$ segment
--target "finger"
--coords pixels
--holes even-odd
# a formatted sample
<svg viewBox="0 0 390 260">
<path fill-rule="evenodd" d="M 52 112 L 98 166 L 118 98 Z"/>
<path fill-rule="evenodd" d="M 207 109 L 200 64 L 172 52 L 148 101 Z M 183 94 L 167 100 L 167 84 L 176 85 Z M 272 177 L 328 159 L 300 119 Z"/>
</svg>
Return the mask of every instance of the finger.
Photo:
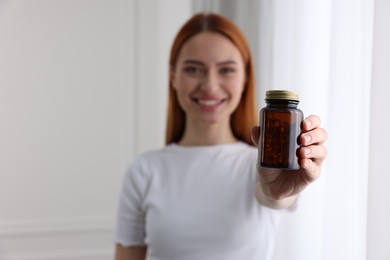
<svg viewBox="0 0 390 260">
<path fill-rule="evenodd" d="M 304 145 L 302 146 L 307 146 L 315 144 L 322 144 L 327 140 L 328 136 L 327 132 L 325 129 L 321 128 L 316 128 L 316 129 L 306 132 L 302 133 L 300 137 L 299 138 L 300 144 Z"/>
<path fill-rule="evenodd" d="M 319 178 L 321 170 L 320 166 L 319 166 L 314 162 L 310 159 L 303 158 L 299 160 L 299 164 L 301 168 L 301 170 L 303 170 L 303 177 L 307 183 L 310 183 L 314 181 Z"/>
<path fill-rule="evenodd" d="M 328 151 L 327 150 L 325 146 L 321 145 L 315 145 L 311 146 L 305 147 L 300 148 L 298 152 L 300 160 L 301 159 L 307 159 L 311 160 L 316 164 L 319 166 L 320 166 L 327 156 Z"/>
<path fill-rule="evenodd" d="M 260 130 L 259 126 L 252 126 L 251 131 L 251 137 L 253 144 L 256 144 L 254 145 L 258 146 L 258 142 Z"/>
<path fill-rule="evenodd" d="M 326 156 L 326 148 L 322 146 L 322 147 L 315 146 L 313 147 L 306 147 L 301 149 L 303 150 L 300 150 L 300 155 L 298 161 L 299 164 L 303 175 L 302 177 L 308 181 L 308 183 L 312 182 L 319 178 L 322 164 Z M 308 155 L 304 149 L 309 148 L 310 150 L 309 154 Z"/>
<path fill-rule="evenodd" d="M 319 127 L 321 124 L 321 118 L 316 115 L 311 115 L 304 119 L 304 121 L 302 123 L 302 131 L 305 132 L 306 132 Z"/>
</svg>

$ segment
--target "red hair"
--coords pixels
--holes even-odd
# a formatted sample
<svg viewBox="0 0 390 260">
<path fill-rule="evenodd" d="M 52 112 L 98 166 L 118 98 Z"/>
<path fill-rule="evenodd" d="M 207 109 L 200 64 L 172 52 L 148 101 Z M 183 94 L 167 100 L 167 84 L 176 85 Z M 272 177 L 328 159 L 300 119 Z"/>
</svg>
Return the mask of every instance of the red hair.
<svg viewBox="0 0 390 260">
<path fill-rule="evenodd" d="M 184 44 L 192 37 L 197 34 L 207 31 L 219 33 L 229 39 L 238 49 L 243 57 L 246 74 L 246 79 L 243 93 L 239 104 L 237 108 L 231 116 L 230 124 L 234 135 L 238 139 L 251 145 L 254 145 L 251 140 L 250 134 L 252 125 L 258 124 L 258 119 L 253 61 L 248 42 L 246 38 L 239 28 L 231 21 L 224 17 L 216 14 L 199 14 L 195 15 L 182 26 L 175 38 L 171 49 L 170 58 L 170 67 L 172 71 L 175 68 L 179 53 Z M 170 80 L 169 85 L 169 90 L 168 113 L 166 135 L 166 144 L 177 142 L 182 138 L 185 128 L 185 113 L 179 104 L 175 91 Z"/>
</svg>

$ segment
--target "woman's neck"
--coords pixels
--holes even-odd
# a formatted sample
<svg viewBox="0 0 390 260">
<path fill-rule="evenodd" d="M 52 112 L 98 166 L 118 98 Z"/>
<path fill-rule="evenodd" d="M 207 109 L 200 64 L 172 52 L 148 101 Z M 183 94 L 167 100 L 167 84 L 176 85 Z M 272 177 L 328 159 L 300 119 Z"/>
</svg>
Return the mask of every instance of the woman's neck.
<svg viewBox="0 0 390 260">
<path fill-rule="evenodd" d="M 239 140 L 234 136 L 231 128 L 229 123 L 223 124 L 192 124 L 189 121 L 186 125 L 184 134 L 178 144 L 185 146 L 203 146 L 223 144 L 234 143 Z"/>
</svg>

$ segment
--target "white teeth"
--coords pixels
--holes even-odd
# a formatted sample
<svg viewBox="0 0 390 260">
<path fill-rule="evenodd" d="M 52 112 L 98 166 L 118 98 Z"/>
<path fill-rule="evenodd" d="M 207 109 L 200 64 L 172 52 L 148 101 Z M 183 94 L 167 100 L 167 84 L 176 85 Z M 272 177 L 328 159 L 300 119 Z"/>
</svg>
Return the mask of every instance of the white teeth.
<svg viewBox="0 0 390 260">
<path fill-rule="evenodd" d="M 211 106 L 216 105 L 222 102 L 219 100 L 198 100 L 198 103 L 202 105 Z"/>
</svg>

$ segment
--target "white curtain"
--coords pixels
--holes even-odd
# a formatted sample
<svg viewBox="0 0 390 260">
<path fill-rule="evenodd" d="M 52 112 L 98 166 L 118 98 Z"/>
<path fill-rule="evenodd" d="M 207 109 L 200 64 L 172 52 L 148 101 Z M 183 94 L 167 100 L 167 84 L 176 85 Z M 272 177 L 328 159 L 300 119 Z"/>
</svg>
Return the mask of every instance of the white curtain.
<svg viewBox="0 0 390 260">
<path fill-rule="evenodd" d="M 329 153 L 321 178 L 305 190 L 300 197 L 298 209 L 292 214 L 287 214 L 282 222 L 275 249 L 274 260 L 353 260 L 366 259 L 366 218 L 368 163 L 369 112 L 372 44 L 373 0 L 294 0 L 218 0 L 198 1 L 194 0 L 194 11 L 214 11 L 224 14 L 237 22 L 248 36 L 256 59 L 258 91 L 261 104 L 266 89 L 292 89 L 300 92 L 301 100 L 299 107 L 307 114 L 318 114 L 329 134 L 327 145 Z"/>
</svg>

